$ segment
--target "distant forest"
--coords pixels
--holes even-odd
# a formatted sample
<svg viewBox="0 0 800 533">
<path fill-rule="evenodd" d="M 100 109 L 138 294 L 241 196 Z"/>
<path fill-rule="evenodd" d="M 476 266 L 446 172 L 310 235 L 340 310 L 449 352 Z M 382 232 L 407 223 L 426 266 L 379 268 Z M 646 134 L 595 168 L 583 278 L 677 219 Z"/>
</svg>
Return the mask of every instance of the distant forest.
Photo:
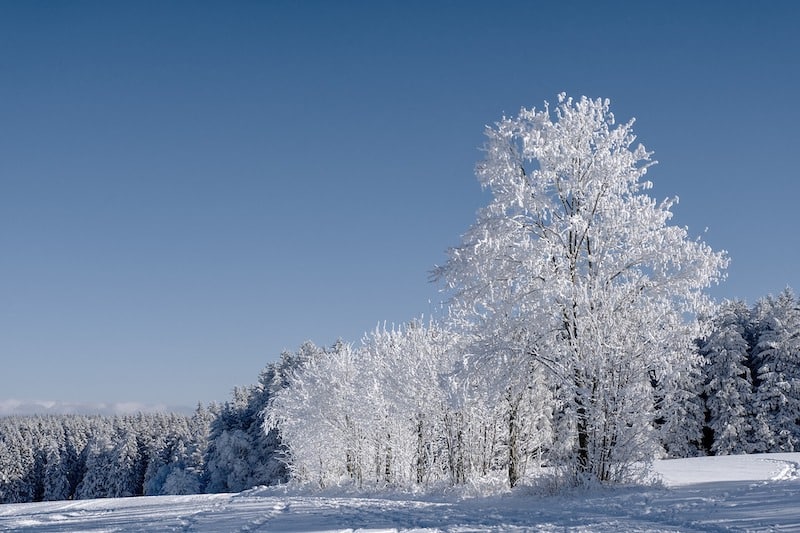
<svg viewBox="0 0 800 533">
<path fill-rule="evenodd" d="M 281 386 L 281 380 L 275 373 L 283 367 L 279 363 L 269 365 L 256 385 L 234 389 L 232 398 L 221 405 L 198 406 L 193 415 L 171 414 L 143 414 L 120 416 L 49 415 L 37 416 L 12 416 L 0 418 L 0 503 L 135 496 L 145 495 L 238 492 L 257 485 L 281 483 L 288 479 L 276 432 L 263 431 L 263 411 L 276 386 Z M 294 357 L 286 355 L 282 364 L 290 364 Z"/>
<path fill-rule="evenodd" d="M 268 365 L 255 385 L 235 389 L 231 399 L 220 405 L 199 406 L 193 415 L 147 414 L 120 416 L 49 415 L 0 417 L 0 503 L 7 503 L 149 495 L 236 492 L 260 485 L 273 485 L 289 481 L 291 460 L 277 430 L 264 430 L 264 420 L 269 414 L 270 400 L 288 385 L 310 361 L 334 357 L 348 346 L 340 342 L 325 350 L 307 342 L 295 353 L 285 353 L 278 362 Z M 670 410 L 680 419 L 654 419 L 654 425 L 671 428 L 662 434 L 663 457 L 790 451 L 800 451 L 800 303 L 789 288 L 776 297 L 766 297 L 750 308 L 742 302 L 725 302 L 711 320 L 714 329 L 697 343 L 703 361 L 684 383 L 684 406 Z M 490 470 L 504 473 L 508 470 L 509 433 L 496 430 L 487 446 Z M 447 437 L 442 437 L 435 461 L 447 471 Z M 385 483 L 385 455 L 382 470 L 367 475 L 373 483 Z M 508 412 L 494 417 L 496 427 L 508 426 Z M 540 441 L 542 437 L 521 430 L 525 438 Z M 541 455 L 544 450 L 525 449 L 525 453 Z M 466 476 L 482 474 L 479 468 Z M 510 405 L 502 405 L 495 406 L 507 411 Z"/>
</svg>

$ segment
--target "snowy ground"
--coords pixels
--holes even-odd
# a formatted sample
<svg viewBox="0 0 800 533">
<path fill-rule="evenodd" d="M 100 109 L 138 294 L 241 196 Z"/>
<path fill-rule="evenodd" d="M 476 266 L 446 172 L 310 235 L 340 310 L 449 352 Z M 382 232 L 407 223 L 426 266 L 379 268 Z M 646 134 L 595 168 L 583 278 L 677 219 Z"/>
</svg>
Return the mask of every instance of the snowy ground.
<svg viewBox="0 0 800 533">
<path fill-rule="evenodd" d="M 73 532 L 85 531 L 98 532 L 205 531 L 210 532 L 259 531 L 265 532 L 402 531 L 428 532 L 527 531 L 655 532 L 670 531 L 800 531 L 800 453 L 700 458 L 657 462 L 655 469 L 663 477 L 666 487 L 627 488 L 556 496 L 534 496 L 524 490 L 496 497 L 465 499 L 432 498 L 428 499 L 329 497 L 296 495 L 273 489 L 256 489 L 239 494 L 151 497 L 0 505 L 0 531 Z"/>
</svg>

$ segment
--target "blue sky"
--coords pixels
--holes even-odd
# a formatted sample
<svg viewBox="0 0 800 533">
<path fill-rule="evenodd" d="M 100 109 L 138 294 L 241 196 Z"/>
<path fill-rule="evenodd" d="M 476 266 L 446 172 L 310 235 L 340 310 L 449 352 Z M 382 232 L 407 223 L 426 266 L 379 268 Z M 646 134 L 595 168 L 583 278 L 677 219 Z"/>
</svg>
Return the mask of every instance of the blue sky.
<svg viewBox="0 0 800 533">
<path fill-rule="evenodd" d="M 800 104 L 800 7 L 794 2 L 309 2 L 0 2 L 0 362 L 0 400 L 88 403 L 138 402 L 179 406 L 227 399 L 233 386 L 254 383 L 263 366 L 308 339 L 325 346 L 340 337 L 353 342 L 381 321 L 400 323 L 436 308 L 441 296 L 427 275 L 474 220 L 475 212 L 486 200 L 473 174 L 487 124 L 565 92 L 573 96 L 608 97 L 619 120 L 637 117 L 636 133 L 660 163 L 649 173 L 655 197 L 680 196 L 674 220 L 719 249 L 730 251 L 729 281 L 712 291 L 718 298 L 743 298 L 751 303 L 788 285 L 800 290 L 797 211 Z"/>
</svg>

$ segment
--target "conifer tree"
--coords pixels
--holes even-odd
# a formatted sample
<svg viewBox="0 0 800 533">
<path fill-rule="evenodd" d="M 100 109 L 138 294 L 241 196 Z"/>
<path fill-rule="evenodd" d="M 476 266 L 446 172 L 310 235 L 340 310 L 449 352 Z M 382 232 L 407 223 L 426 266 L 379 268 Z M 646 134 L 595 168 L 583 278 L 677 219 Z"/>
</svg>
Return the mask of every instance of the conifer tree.
<svg viewBox="0 0 800 533">
<path fill-rule="evenodd" d="M 743 302 L 728 302 L 721 307 L 714 320 L 711 333 L 701 344 L 701 353 L 705 359 L 704 371 L 705 377 L 704 393 L 708 414 L 707 424 L 713 439 L 710 451 L 715 455 L 747 453 L 753 450 L 751 439 L 753 431 L 749 410 L 753 400 L 753 387 L 750 371 L 747 365 L 749 357 L 746 326 L 742 319 L 750 313 Z"/>
<path fill-rule="evenodd" d="M 755 439 L 762 451 L 791 451 L 800 450 L 800 369 L 800 310 L 793 292 L 787 288 L 777 298 L 769 297 L 761 300 L 758 305 L 759 327 L 757 343 L 753 357 L 756 370 L 754 379 L 756 390 L 753 405 Z"/>
</svg>

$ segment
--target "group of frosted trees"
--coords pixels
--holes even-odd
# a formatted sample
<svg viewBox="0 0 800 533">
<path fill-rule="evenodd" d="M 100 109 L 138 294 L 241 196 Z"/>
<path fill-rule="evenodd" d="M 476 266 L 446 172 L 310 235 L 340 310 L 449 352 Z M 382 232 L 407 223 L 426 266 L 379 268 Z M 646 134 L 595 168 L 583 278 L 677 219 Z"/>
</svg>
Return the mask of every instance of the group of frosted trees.
<svg viewBox="0 0 800 533">
<path fill-rule="evenodd" d="M 290 377 L 289 385 L 277 394 L 266 411 L 267 429 L 278 428 L 287 447 L 290 474 L 296 480 L 322 487 L 350 482 L 359 486 L 426 487 L 464 483 L 513 466 L 516 476 L 522 476 L 528 463 L 538 465 L 543 449 L 553 446 L 549 395 L 533 386 L 508 389 L 497 397 L 490 396 L 489 375 L 463 380 L 458 369 L 458 337 L 438 326 L 418 320 L 396 329 L 379 328 L 365 337 L 359 346 L 338 342 L 329 349 L 319 351 Z M 531 385 L 535 384 L 536 376 L 529 376 Z"/>
<path fill-rule="evenodd" d="M 421 489 L 502 479 L 512 487 L 526 477 L 546 476 L 547 482 L 563 480 L 572 470 L 564 464 L 577 428 L 569 415 L 558 383 L 533 365 L 500 372 L 501 366 L 480 358 L 473 362 L 466 355 L 472 340 L 434 323 L 416 320 L 403 327 L 376 329 L 355 346 L 340 341 L 326 349 L 305 347 L 304 363 L 293 367 L 286 385 L 275 395 L 265 411 L 267 429 L 280 428 L 289 474 L 295 481 L 321 487 L 351 483 L 361 488 L 394 487 Z M 800 303 L 789 288 L 776 297 L 767 296 L 751 307 L 741 302 L 725 302 L 706 320 L 706 334 L 680 355 L 689 361 L 667 391 L 656 373 L 644 371 L 639 407 L 631 400 L 628 421 L 641 417 L 643 426 L 637 433 L 652 437 L 653 457 L 677 457 L 787 451 L 800 451 Z M 627 450 L 630 459 L 613 466 L 629 470 L 618 474 L 636 477 L 632 458 L 643 458 L 641 449 Z M 642 440 L 630 427 L 633 440 L 619 445 L 642 447 Z M 604 387 L 620 387 L 612 381 Z"/>
<path fill-rule="evenodd" d="M 525 110 L 487 129 L 486 157 L 477 167 L 478 180 L 493 196 L 458 246 L 450 250 L 448 262 L 434 271 L 451 295 L 448 315 L 442 324 L 414 324 L 395 330 L 377 330 L 356 349 L 344 344 L 305 365 L 268 407 L 267 428 L 280 430 L 294 478 L 323 485 L 351 480 L 355 483 L 417 485 L 446 480 L 456 484 L 501 471 L 513 487 L 526 473 L 547 465 L 549 473 L 568 483 L 619 482 L 636 479 L 648 462 L 666 449 L 674 454 L 682 445 L 674 436 L 681 417 L 691 415 L 687 377 L 697 373 L 701 362 L 694 341 L 706 333 L 699 317 L 714 312 L 704 289 L 720 280 L 728 259 L 699 240 L 689 238 L 687 229 L 670 225 L 672 199 L 658 203 L 645 193 L 652 185 L 642 179 L 652 164 L 649 151 L 633 142 L 632 122 L 617 124 L 606 100 L 572 99 L 560 94 L 557 107 Z"/>
<path fill-rule="evenodd" d="M 527 476 L 558 475 L 557 465 L 569 454 L 569 437 L 574 431 L 559 395 L 559 385 L 533 366 L 509 373 L 485 358 L 470 359 L 468 348 L 475 340 L 433 323 L 416 320 L 403 327 L 376 329 L 355 346 L 340 341 L 326 349 L 308 343 L 265 368 L 255 385 L 237 388 L 228 402 L 197 410 L 192 416 L 163 414 L 111 417 L 66 415 L 0 418 L 0 503 L 140 495 L 234 492 L 293 480 L 322 487 L 345 483 L 367 488 L 390 486 L 421 489 L 503 479 L 506 485 L 515 485 Z M 650 426 L 662 456 L 677 457 L 800 450 L 800 303 L 789 288 L 776 297 L 765 297 L 749 308 L 744 302 L 726 302 L 707 319 L 708 333 L 695 341 L 700 357 L 678 383 L 669 401 L 655 401 Z M 647 374 L 651 395 L 666 398 L 654 374 Z"/>
<path fill-rule="evenodd" d="M 258 485 L 295 481 L 322 487 L 345 483 L 367 488 L 388 486 L 421 489 L 503 479 L 506 485 L 515 485 L 527 476 L 559 475 L 558 465 L 569 452 L 569 436 L 574 432 L 556 383 L 533 366 L 508 374 L 481 357 L 470 362 L 467 348 L 473 341 L 433 323 L 416 320 L 403 327 L 375 329 L 357 347 L 340 341 L 326 349 L 307 343 L 264 369 L 257 384 L 235 389 L 229 402 L 196 411 L 192 416 L 161 414 L 115 417 L 79 416 L 0 417 L 0 503 L 141 495 L 240 491 Z M 708 333 L 696 342 L 700 356 L 672 393 L 670 402 L 656 401 L 650 426 L 663 456 L 800 451 L 800 304 L 789 288 L 776 297 L 765 297 L 750 308 L 742 302 L 726 302 L 708 320 Z M 651 395 L 665 398 L 654 375 L 647 375 Z"/>
</svg>

